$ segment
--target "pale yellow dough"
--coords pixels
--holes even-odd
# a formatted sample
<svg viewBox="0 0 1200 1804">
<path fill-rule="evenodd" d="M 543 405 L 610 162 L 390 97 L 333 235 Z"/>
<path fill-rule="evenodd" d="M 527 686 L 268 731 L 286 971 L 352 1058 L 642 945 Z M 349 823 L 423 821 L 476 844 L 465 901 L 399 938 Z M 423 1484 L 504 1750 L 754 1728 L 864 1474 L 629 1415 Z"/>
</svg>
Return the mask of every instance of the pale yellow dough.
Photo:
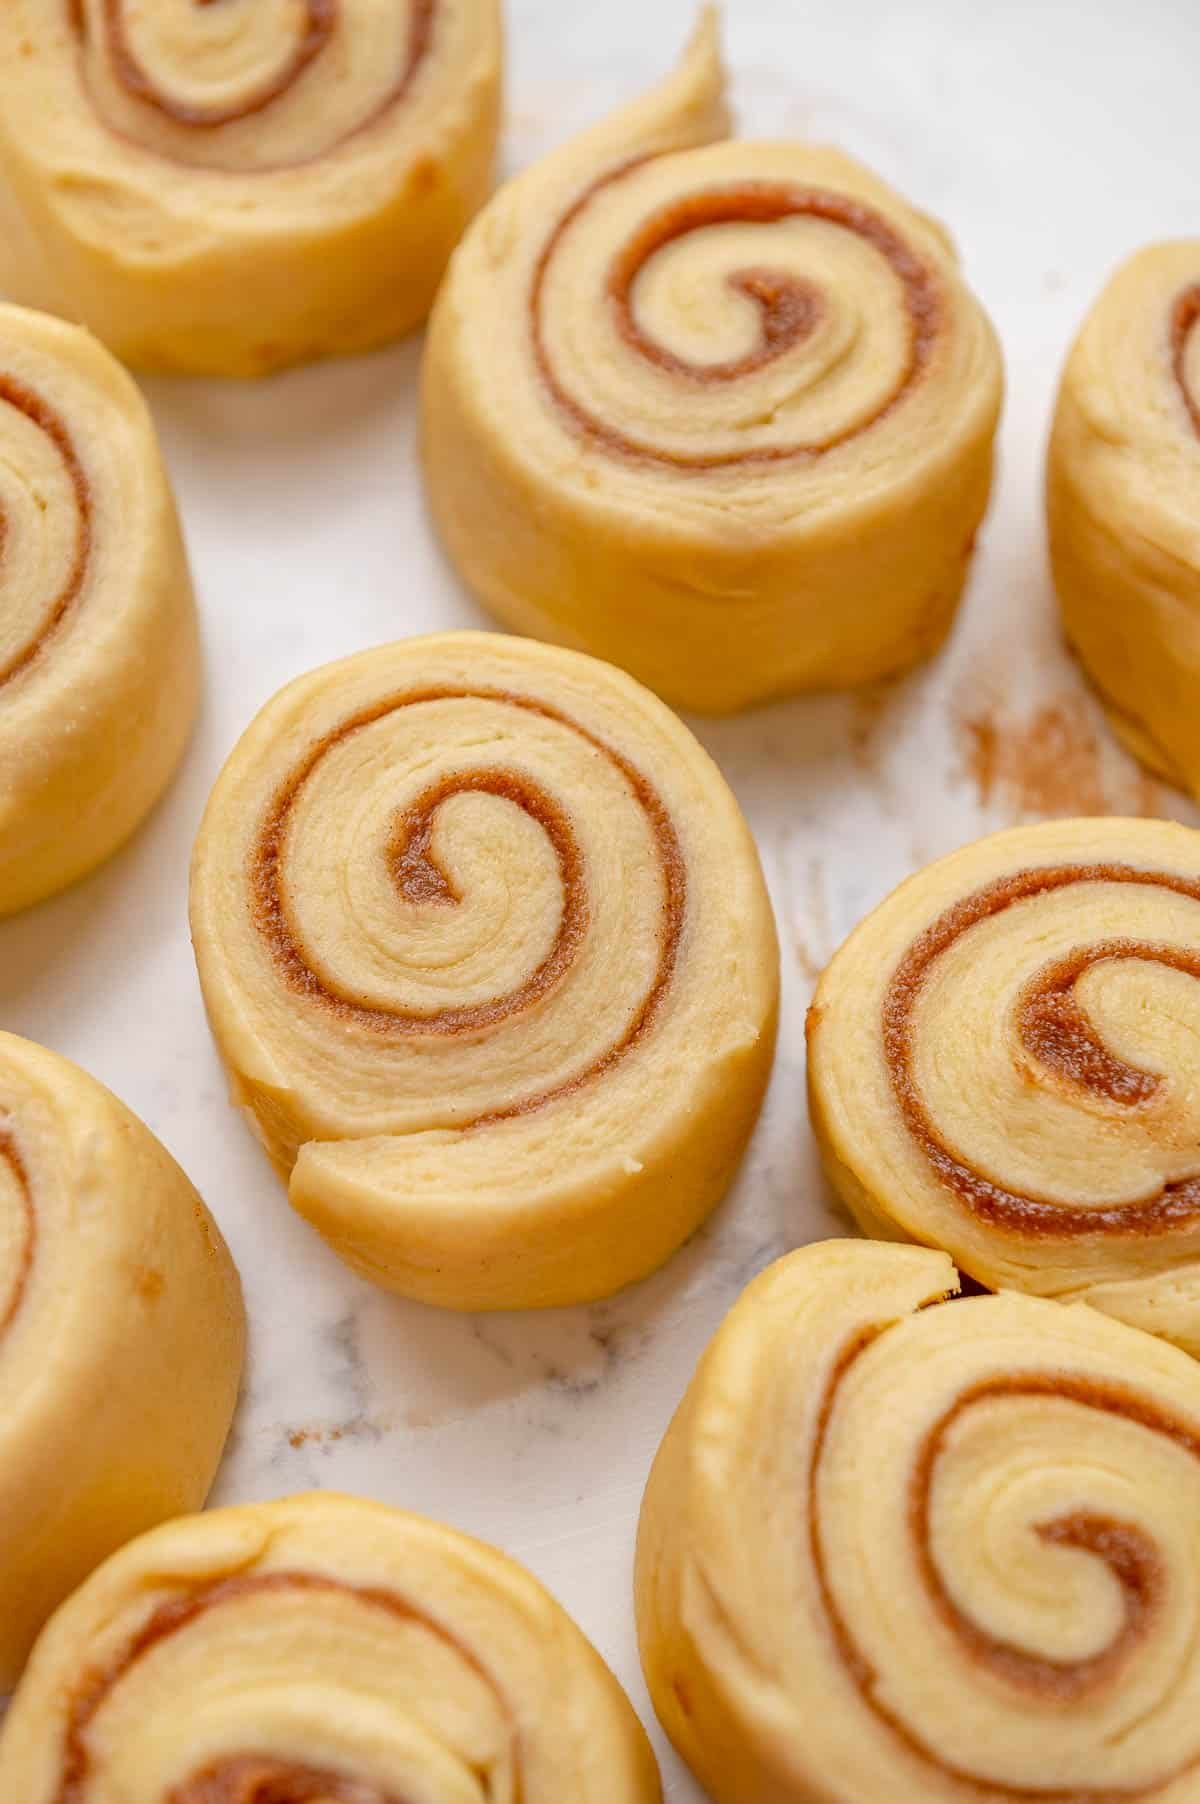
<svg viewBox="0 0 1200 1804">
<path fill-rule="evenodd" d="M 1045 823 L 996 834 L 946 857 L 905 882 L 850 935 L 818 984 L 808 1024 L 811 1117 L 832 1180 L 866 1232 L 939 1246 L 988 1288 L 1011 1287 L 1051 1297 L 1078 1298 L 1200 1354 L 1200 833 L 1180 825 L 1142 820 L 1097 819 Z"/>
<path fill-rule="evenodd" d="M 761 1105 L 775 1045 L 779 961 L 771 910 L 749 829 L 717 769 L 683 724 L 628 677 L 587 657 L 496 635 L 462 633 L 409 641 L 354 656 L 291 683 L 263 709 L 233 752 L 214 790 L 194 850 L 192 932 L 209 1018 L 239 1102 L 288 1185 L 291 1202 L 353 1267 L 386 1286 L 433 1303 L 466 1309 L 544 1306 L 602 1296 L 658 1267 L 704 1219 L 729 1186 Z"/>
<path fill-rule="evenodd" d="M 0 917 L 62 889 L 108 857 L 139 825 L 174 773 L 194 721 L 199 691 L 199 646 L 190 578 L 172 496 L 148 410 L 132 380 L 89 334 L 36 313 L 0 305 Z"/>
<path fill-rule="evenodd" d="M 146 1536 L 110 1560 L 57 1615 L 40 1642 L 0 1738 L 0 1795 L 29 1804 L 244 1804 L 252 1800 L 352 1804 L 660 1804 L 656 1763 L 632 1706 L 590 1642 L 539 1583 L 501 1552 L 440 1525 L 369 1501 L 315 1494 L 179 1520 Z"/>
<path fill-rule="evenodd" d="M 1114 275 L 1082 327 L 1063 372 L 1049 452 L 1047 494 L 1051 560 L 1066 632 L 1108 710 L 1113 726 L 1136 757 L 1200 797 L 1200 239 L 1159 244 L 1140 251 Z"/>
<path fill-rule="evenodd" d="M 475 223 L 455 255 L 431 322 L 423 379 L 424 458 L 433 513 L 454 563 L 479 598 L 510 628 L 588 650 L 623 666 L 675 705 L 720 713 L 787 691 L 857 684 L 900 669 L 932 651 L 949 628 L 987 501 L 1002 383 L 1000 350 L 988 319 L 963 282 L 946 233 L 863 167 L 837 150 L 800 144 L 731 142 L 714 18 L 708 13 L 679 70 L 652 93 L 507 184 Z"/>
<path fill-rule="evenodd" d="M 1012 1294 L 943 1302 L 958 1286 L 950 1259 L 927 1249 L 842 1241 L 805 1248 L 773 1265 L 746 1290 L 708 1347 L 656 1460 L 643 1506 L 635 1578 L 644 1670 L 663 1725 L 716 1804 L 980 1804 L 980 1800 L 1197 1804 L 1200 1788 L 1200 1368 L 1178 1350 L 1090 1310 Z"/>
<path fill-rule="evenodd" d="M 500 106 L 501 27 L 498 0 L 226 0 L 221 4 L 140 5 L 124 0 L 4 0 L 0 17 L 0 292 L 84 322 L 124 360 L 169 371 L 254 376 L 306 358 L 365 349 L 412 329 L 428 312 L 452 248 L 490 188 Z"/>
<path fill-rule="evenodd" d="M 100 1561 L 141 1531 L 202 1504 L 216 1469 L 236 1402 L 245 1330 L 238 1277 L 220 1234 L 192 1185 L 149 1130 L 100 1084 L 57 1054 L 0 1032 L 0 1694 L 11 1688 L 34 1638 L 53 1609 Z M 0 1781 L 0 1798 L 16 1801 L 24 1792 Z"/>
</svg>

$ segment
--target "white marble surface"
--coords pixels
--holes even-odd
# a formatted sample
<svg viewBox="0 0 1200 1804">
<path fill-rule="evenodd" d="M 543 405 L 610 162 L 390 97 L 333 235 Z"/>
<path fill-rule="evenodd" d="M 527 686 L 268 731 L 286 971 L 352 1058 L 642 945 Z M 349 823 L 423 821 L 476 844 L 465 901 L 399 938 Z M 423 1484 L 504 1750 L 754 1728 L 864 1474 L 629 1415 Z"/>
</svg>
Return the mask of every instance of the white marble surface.
<svg viewBox="0 0 1200 1804">
<path fill-rule="evenodd" d="M 522 1557 L 551 1585 L 612 1662 L 657 1736 L 671 1804 L 700 1797 L 654 1729 L 637 1663 L 629 1598 L 630 1556 L 640 1493 L 652 1453 L 701 1347 L 745 1281 L 773 1257 L 805 1240 L 843 1231 L 816 1170 L 803 1095 L 803 1014 L 816 971 L 860 915 L 910 869 L 987 829 L 1042 813 L 1153 812 L 1191 818 L 1181 799 L 1143 777 L 1114 746 L 1059 646 L 1045 571 L 1039 495 L 1042 448 L 1057 370 L 1075 325 L 1114 262 L 1145 239 L 1198 232 L 1200 9 L 1190 0 L 837 0 L 728 0 L 728 45 L 744 132 L 832 139 L 859 154 L 950 224 L 1005 341 L 1010 381 L 998 488 L 959 629 L 936 666 L 879 694 L 792 702 L 698 730 L 737 790 L 759 840 L 780 921 L 785 985 L 783 1031 L 771 1098 L 741 1181 L 718 1217 L 658 1277 L 600 1306 L 527 1317 L 458 1318 L 389 1298 L 351 1277 L 295 1217 L 250 1135 L 227 1105 L 195 982 L 185 923 L 187 851 L 219 763 L 255 709 L 287 678 L 330 658 L 395 636 L 482 621 L 440 558 L 424 515 L 415 452 L 416 341 L 363 361 L 299 372 L 261 387 L 157 381 L 147 385 L 183 505 L 205 623 L 208 675 L 205 715 L 180 779 L 141 837 L 107 868 L 69 894 L 0 927 L 0 1023 L 67 1053 L 108 1083 L 152 1125 L 198 1183 L 231 1241 L 244 1274 L 254 1334 L 248 1383 L 216 1499 L 260 1499 L 315 1485 L 367 1493 L 444 1518 Z M 673 58 L 692 19 L 692 0 L 511 0 L 510 167 L 525 162 L 655 77 Z"/>
</svg>

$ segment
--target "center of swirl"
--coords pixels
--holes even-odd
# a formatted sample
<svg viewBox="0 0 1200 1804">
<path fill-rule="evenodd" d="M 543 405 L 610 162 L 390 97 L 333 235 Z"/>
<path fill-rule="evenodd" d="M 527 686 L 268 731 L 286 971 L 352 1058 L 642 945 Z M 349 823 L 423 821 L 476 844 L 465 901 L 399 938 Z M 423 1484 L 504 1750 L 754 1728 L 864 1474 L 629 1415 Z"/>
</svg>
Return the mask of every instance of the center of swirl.
<svg viewBox="0 0 1200 1804">
<path fill-rule="evenodd" d="M 91 1744 L 91 1732 L 97 1717 L 124 1678 L 153 1652 L 216 1610 L 233 1608 L 246 1600 L 272 1596 L 308 1595 L 317 1607 L 322 1597 L 346 1597 L 393 1622 L 418 1626 L 444 1644 L 492 1693 L 516 1740 L 511 1706 L 493 1675 L 467 1646 L 418 1605 L 389 1590 L 353 1585 L 325 1575 L 301 1571 L 281 1571 L 222 1579 L 173 1598 L 158 1606 L 114 1658 L 86 1674 L 78 1689 L 67 1699 L 59 1783 L 48 1804 L 85 1804 L 98 1768 Z M 209 1765 L 172 1790 L 163 1804 L 406 1804 L 376 1785 L 247 1751 Z M 253 1656 L 254 1640 L 244 1643 Z M 186 1709 L 186 1699 L 178 1698 L 179 1709 Z"/>
<path fill-rule="evenodd" d="M 979 1218 L 998 1228 L 1048 1236 L 1164 1234 L 1200 1221 L 1200 1177 L 1166 1185 L 1155 1195 L 1135 1203 L 1100 1209 L 1066 1206 L 1011 1191 L 974 1170 L 942 1137 L 929 1114 L 914 1071 L 915 1009 L 936 961 L 969 929 L 1021 902 L 1079 883 L 1117 883 L 1160 888 L 1200 902 L 1200 881 L 1125 865 L 1082 865 L 1030 869 L 996 881 L 955 904 L 924 931 L 901 960 L 889 984 L 883 1004 L 883 1048 L 890 1084 L 906 1125 L 942 1183 Z M 1118 939 L 1079 950 L 1045 968 L 1025 988 L 1017 1008 L 1018 1035 L 1027 1053 L 1064 1084 L 1125 1109 L 1144 1104 L 1160 1090 L 1163 1079 L 1125 1063 L 1105 1047 L 1076 1001 L 1075 986 L 1083 973 L 1103 961 L 1134 959 L 1155 963 L 1200 979 L 1200 952 L 1132 939 Z"/>
<path fill-rule="evenodd" d="M 902 401 L 923 376 L 940 329 L 942 308 L 936 276 L 878 211 L 837 192 L 782 183 L 746 180 L 689 194 L 654 211 L 614 259 L 607 273 L 607 295 L 621 340 L 648 363 L 684 381 L 702 386 L 734 382 L 764 368 L 800 344 L 819 322 L 827 302 L 815 284 L 771 267 L 751 266 L 729 274 L 729 285 L 758 306 L 760 341 L 749 353 L 722 363 L 700 364 L 678 356 L 645 333 L 636 316 L 633 288 L 653 256 L 692 233 L 721 225 L 772 224 L 801 217 L 827 222 L 856 235 L 883 258 L 901 285 L 908 326 L 905 361 L 898 379 L 869 414 L 844 428 L 807 441 L 711 453 L 667 450 L 602 419 L 568 390 L 546 343 L 545 293 L 551 268 L 564 239 L 599 195 L 646 165 L 640 158 L 602 177 L 575 201 L 548 238 L 536 267 L 531 294 L 533 352 L 544 387 L 572 427 L 594 445 L 610 453 L 682 469 L 702 471 L 815 456 L 831 451 L 876 425 Z"/>
<path fill-rule="evenodd" d="M 311 65 L 317 62 L 346 28 L 342 0 L 299 0 L 295 27 L 278 65 L 231 100 L 207 103 L 186 99 L 172 92 L 147 67 L 134 45 L 130 27 L 128 0 L 101 0 L 100 13 L 103 49 L 116 85 L 130 98 L 173 125 L 199 132 L 214 132 L 262 114 L 291 95 Z M 361 118 L 321 153 L 327 154 L 364 131 L 405 100 L 432 47 L 438 0 L 410 0 L 410 21 L 402 58 L 394 80 Z M 87 0 L 69 0 L 76 34 L 85 46 L 89 37 Z M 291 157 L 283 164 L 265 164 L 243 173 L 263 172 L 308 161 L 304 155 Z M 228 4 L 231 0 L 190 0 L 197 11 Z"/>
<path fill-rule="evenodd" d="M 968 1386 L 924 1433 L 914 1458 L 908 1490 L 908 1520 L 916 1565 L 931 1606 L 967 1658 L 1021 1696 L 1046 1700 L 1064 1708 L 1083 1702 L 1114 1682 L 1151 1629 L 1166 1599 L 1167 1575 L 1159 1548 L 1140 1526 L 1076 1507 L 1033 1527 L 1043 1542 L 1084 1551 L 1103 1562 L 1119 1588 L 1123 1607 L 1121 1626 L 1109 1646 L 1084 1660 L 1055 1660 L 1000 1639 L 976 1623 L 950 1592 L 934 1556 L 930 1500 L 938 1462 L 955 1425 L 976 1406 L 1000 1399 L 1048 1399 L 1122 1419 L 1163 1438 L 1200 1462 L 1200 1428 L 1134 1390 L 1083 1374 L 1064 1371 L 1004 1373 Z M 825 1615 L 843 1661 L 865 1706 L 908 1750 L 939 1773 L 980 1798 L 1010 1804 L 1124 1804 L 1158 1794 L 1200 1763 L 1200 1753 L 1171 1774 L 1134 1787 L 1030 1787 L 988 1779 L 947 1761 L 890 1705 L 881 1676 L 861 1649 L 835 1591 L 826 1560 L 819 1507 L 819 1478 L 843 1384 L 858 1359 L 889 1327 L 879 1323 L 856 1334 L 835 1361 L 818 1417 L 808 1478 L 809 1545 Z"/>
<path fill-rule="evenodd" d="M 1170 331 L 1172 369 L 1195 433 L 1200 437 L 1200 396 L 1190 387 L 1186 363 L 1191 335 L 1200 323 L 1200 282 L 1184 290 L 1177 298 L 1172 309 Z"/>
<path fill-rule="evenodd" d="M 72 552 L 66 576 L 57 592 L 50 599 L 35 632 L 0 662 L 0 689 L 23 672 L 35 659 L 64 622 L 78 600 L 86 578 L 92 539 L 92 499 L 90 485 L 68 430 L 60 416 L 39 395 L 12 376 L 0 375 L 0 401 L 24 415 L 50 442 L 65 468 L 74 495 L 75 517 Z M 4 579 L 3 560 L 11 530 L 5 514 L 0 510 L 0 587 Z"/>
<path fill-rule="evenodd" d="M 462 900 L 432 848 L 438 810 L 453 797 L 470 793 L 494 796 L 522 809 L 544 832 L 556 857 L 562 894 L 561 912 L 551 948 L 530 976 L 509 992 L 489 1000 L 425 1014 L 398 1006 L 367 1005 L 344 992 L 314 968 L 303 947 L 288 900 L 286 834 L 301 794 L 326 755 L 366 727 L 408 708 L 445 700 L 478 700 L 538 716 L 570 731 L 616 768 L 645 818 L 662 873 L 664 896 L 654 974 L 621 1035 L 592 1065 L 552 1090 L 478 1119 L 476 1126 L 528 1112 L 570 1093 L 619 1062 L 649 1031 L 664 1000 L 677 965 L 686 905 L 686 866 L 669 811 L 653 786 L 622 753 L 549 704 L 511 692 L 438 686 L 391 697 L 357 713 L 319 739 L 279 789 L 263 821 L 251 860 L 251 903 L 255 922 L 288 986 L 340 1018 L 384 1034 L 454 1036 L 498 1027 L 547 997 L 568 974 L 583 945 L 589 920 L 586 872 L 574 825 L 566 810 L 533 778 L 507 767 L 447 775 L 423 791 L 396 816 L 386 851 L 390 875 L 399 894 L 407 904 L 442 909 Z"/>
</svg>

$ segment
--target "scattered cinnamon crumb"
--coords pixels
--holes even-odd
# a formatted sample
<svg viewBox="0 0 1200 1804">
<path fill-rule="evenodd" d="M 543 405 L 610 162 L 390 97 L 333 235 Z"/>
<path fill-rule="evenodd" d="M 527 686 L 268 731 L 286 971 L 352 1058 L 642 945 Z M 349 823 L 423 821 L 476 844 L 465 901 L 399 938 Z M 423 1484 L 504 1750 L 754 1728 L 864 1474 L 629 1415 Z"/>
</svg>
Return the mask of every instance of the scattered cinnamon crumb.
<svg viewBox="0 0 1200 1804">
<path fill-rule="evenodd" d="M 344 1438 L 347 1429 L 341 1426 L 324 1427 L 315 1426 L 294 1429 L 288 1433 L 289 1444 L 296 1450 L 311 1443 L 321 1445 L 338 1442 Z"/>
<path fill-rule="evenodd" d="M 1107 795 L 1104 768 L 1104 748 L 1085 697 L 1067 694 L 1045 704 L 1023 723 L 1009 723 L 991 712 L 961 715 L 959 725 L 965 766 L 984 806 L 1000 796 L 1018 812 L 1050 816 L 1096 815 L 1120 812 Z"/>
</svg>

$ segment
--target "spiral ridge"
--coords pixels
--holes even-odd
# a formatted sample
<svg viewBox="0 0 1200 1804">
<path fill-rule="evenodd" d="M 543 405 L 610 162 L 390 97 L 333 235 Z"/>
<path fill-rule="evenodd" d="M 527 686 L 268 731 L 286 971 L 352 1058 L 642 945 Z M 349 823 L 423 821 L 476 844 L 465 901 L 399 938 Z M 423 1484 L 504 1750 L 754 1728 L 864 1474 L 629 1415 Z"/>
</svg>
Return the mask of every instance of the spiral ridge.
<svg viewBox="0 0 1200 1804">
<path fill-rule="evenodd" d="M 603 1291 L 661 1261 L 727 1186 L 758 1108 L 773 1047 L 777 975 L 773 926 L 755 854 L 731 796 L 687 731 L 637 686 L 593 661 L 492 636 L 452 635 L 388 647 L 315 673 L 271 702 L 236 750 L 214 792 L 194 857 L 192 920 L 209 1016 L 242 1105 L 288 1184 L 292 1201 L 352 1264 L 393 1287 L 458 1306 L 547 1301 Z M 700 1131 L 695 1096 L 703 1093 L 711 1114 Z"/>
<path fill-rule="evenodd" d="M 628 1699 L 579 1629 L 531 1576 L 502 1553 L 437 1524 L 363 1500 L 316 1494 L 180 1520 L 126 1547 L 85 1585 L 43 1638 L 18 1692 L 0 1751 L 0 1779 L 28 1804 L 90 1804 L 131 1785 L 157 1804 L 411 1804 L 418 1799 L 507 1804 L 659 1804 L 661 1793 L 654 1759 Z"/>
<path fill-rule="evenodd" d="M 0 401 L 28 420 L 47 440 L 62 465 L 69 482 L 76 518 L 66 570 L 58 587 L 44 605 L 26 637 L 0 655 L 0 687 L 16 678 L 37 656 L 69 614 L 85 585 L 92 534 L 92 501 L 90 484 L 64 420 L 35 393 L 11 375 L 0 373 Z M 5 580 L 3 561 L 5 548 L 15 532 L 0 499 L 0 584 Z"/>
<path fill-rule="evenodd" d="M 1193 1076 L 1200 1053 L 1200 960 L 1193 949 L 1200 916 L 1200 837 L 1188 829 L 1146 821 L 1061 822 L 999 834 L 934 865 L 894 893 L 848 940 L 819 984 L 810 1020 L 810 1100 L 827 1167 L 850 1208 L 869 1228 L 945 1246 L 973 1278 L 1053 1296 L 1077 1296 L 1192 1347 L 1200 1340 L 1200 1120 L 1196 1119 Z M 864 1060 L 866 1084 L 852 1077 L 853 1061 Z"/>
<path fill-rule="evenodd" d="M 507 184 L 467 233 L 431 320 L 422 392 L 425 466 L 435 518 L 458 569 L 507 626 L 594 652 L 623 666 L 675 704 L 721 712 L 788 690 L 856 683 L 900 668 L 931 650 L 949 625 L 987 498 L 1002 379 L 997 342 L 942 230 L 849 156 L 811 144 L 730 142 L 714 22 L 707 16 L 676 72 L 651 93 Z"/>
<path fill-rule="evenodd" d="M 198 18 L 194 42 L 159 45 L 178 65 L 156 75 L 138 48 L 126 0 L 73 0 L 73 20 L 93 105 L 104 114 L 104 93 L 94 63 L 102 60 L 116 91 L 162 121 L 184 130 L 161 142 L 150 133 L 138 140 L 197 166 L 270 170 L 298 165 L 334 151 L 360 132 L 371 128 L 405 100 L 433 46 L 440 0 L 413 0 L 389 9 L 396 14 L 391 26 L 391 69 L 359 116 L 346 118 L 335 135 L 319 145 L 296 143 L 275 162 L 259 160 L 249 145 L 243 146 L 237 162 L 221 160 L 203 140 L 301 95 L 295 91 L 312 65 L 319 63 L 355 23 L 354 0 L 304 0 L 288 45 L 279 61 L 226 100 L 193 98 L 169 85 L 174 76 L 186 73 L 207 52 L 213 56 L 229 41 L 227 30 L 206 40 L 204 19 Z M 119 110 L 109 122 L 116 131 L 134 135 L 135 121 Z M 190 0 L 198 16 L 203 14 L 214 0 Z M 390 59 L 385 53 L 380 59 L 385 70 Z M 150 22 L 143 17 L 138 22 L 144 31 Z"/>
<path fill-rule="evenodd" d="M 172 498 L 148 411 L 134 384 L 87 334 L 21 308 L 0 308 L 5 354 L 0 359 L 0 761 L 0 916 L 36 902 L 90 871 L 127 838 L 162 793 L 186 744 L 197 702 L 198 654 L 190 577 Z"/>
<path fill-rule="evenodd" d="M 958 1280 L 946 1256 L 922 1249 L 841 1241 L 804 1249 L 768 1269 L 735 1306 L 705 1355 L 659 1453 L 643 1507 L 636 1578 L 643 1659 L 655 1704 L 677 1747 L 720 1804 L 787 1804 L 816 1795 L 867 1804 L 904 1794 L 933 1800 L 1091 1804 L 1191 1798 L 1200 1784 L 1200 1746 L 1194 1712 L 1200 1666 L 1191 1620 L 1200 1592 L 1200 1557 L 1188 1525 L 1200 1482 L 1200 1380 L 1184 1354 L 1093 1311 L 1011 1294 L 951 1301 Z"/>
<path fill-rule="evenodd" d="M 490 189 L 499 124 L 503 24 L 498 0 L 187 0 L 149 7 L 130 0 L 13 0 L 0 10 L 0 172 L 8 225 L 0 243 L 0 283 L 20 302 L 81 321 L 126 363 L 184 373 L 255 376 L 296 362 L 370 348 L 413 329 L 425 318 L 454 246 Z"/>
<path fill-rule="evenodd" d="M 760 314 L 760 339 L 746 353 L 722 361 L 698 361 L 682 356 L 652 336 L 640 320 L 634 299 L 636 286 L 657 254 L 696 233 L 733 225 L 774 225 L 791 220 L 820 220 L 854 234 L 882 258 L 901 285 L 908 322 L 907 343 L 894 381 L 860 418 L 795 443 L 771 442 L 708 452 L 661 448 L 606 422 L 573 395 L 558 373 L 547 343 L 547 295 L 557 251 L 575 226 L 586 229 L 586 213 L 596 196 L 646 166 L 639 159 L 594 183 L 570 208 L 546 242 L 535 271 L 532 298 L 532 335 L 539 374 L 561 412 L 579 432 L 608 453 L 656 462 L 680 470 L 711 470 L 822 455 L 879 423 L 919 381 L 931 357 L 939 325 L 940 301 L 937 277 L 879 212 L 841 193 L 764 181 L 745 181 L 692 192 L 650 214 L 611 259 L 606 285 L 615 332 L 632 352 L 669 376 L 707 387 L 752 377 L 805 344 L 832 310 L 832 299 L 815 283 L 787 270 L 755 265 L 732 268 L 724 278 L 728 288 L 755 304 Z"/>
</svg>

